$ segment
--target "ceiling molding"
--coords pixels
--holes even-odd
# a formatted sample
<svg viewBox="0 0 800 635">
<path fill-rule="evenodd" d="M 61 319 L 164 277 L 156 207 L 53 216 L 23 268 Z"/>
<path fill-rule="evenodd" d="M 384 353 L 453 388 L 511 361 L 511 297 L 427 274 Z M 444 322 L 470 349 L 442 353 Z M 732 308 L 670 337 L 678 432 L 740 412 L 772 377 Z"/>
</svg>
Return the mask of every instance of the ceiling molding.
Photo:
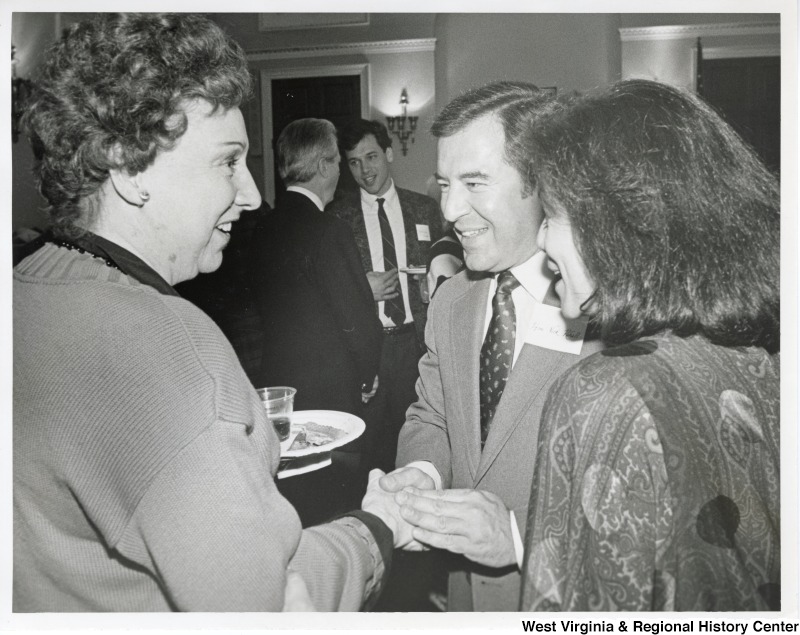
<svg viewBox="0 0 800 635">
<path fill-rule="evenodd" d="M 258 13 L 259 32 L 342 27 L 365 26 L 370 25 L 370 13 L 329 13 L 325 14 L 315 13 Z"/>
<path fill-rule="evenodd" d="M 425 38 L 423 39 L 389 40 L 383 41 L 346 43 L 303 47 L 291 47 L 259 51 L 252 51 L 247 53 L 247 59 L 253 62 L 283 59 L 332 56 L 359 54 L 371 55 L 378 54 L 422 52 L 435 51 L 436 38 Z"/>
<path fill-rule="evenodd" d="M 780 22 L 761 22 L 757 23 L 736 23 L 702 24 L 668 26 L 619 28 L 620 37 L 622 42 L 631 41 L 665 40 L 686 39 L 699 37 L 767 35 L 780 34 Z"/>
</svg>

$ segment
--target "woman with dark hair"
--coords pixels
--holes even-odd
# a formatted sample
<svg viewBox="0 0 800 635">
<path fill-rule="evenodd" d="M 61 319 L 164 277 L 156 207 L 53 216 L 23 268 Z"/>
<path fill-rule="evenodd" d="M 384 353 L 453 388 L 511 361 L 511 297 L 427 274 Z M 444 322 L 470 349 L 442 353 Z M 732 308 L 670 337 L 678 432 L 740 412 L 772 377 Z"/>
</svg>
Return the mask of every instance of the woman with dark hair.
<svg viewBox="0 0 800 635">
<path fill-rule="evenodd" d="M 531 177 L 537 182 L 546 218 L 537 238 L 559 280 L 556 286 L 565 319 L 588 316 L 609 348 L 580 362 L 554 384 L 544 408 L 528 522 L 521 606 L 522 610 L 767 610 L 780 608 L 779 415 L 779 191 L 776 180 L 725 122 L 696 96 L 652 81 L 620 82 L 601 93 L 572 101 L 530 131 Z"/>
<path fill-rule="evenodd" d="M 195 15 L 101 15 L 68 31 L 47 54 L 27 117 L 27 128 L 39 159 L 35 170 L 52 217 L 52 239 L 16 266 L 14 273 L 14 611 L 280 611 L 294 571 L 303 575 L 316 609 L 356 610 L 376 595 L 391 549 L 391 533 L 377 517 L 360 511 L 304 532 L 295 512 L 272 481 L 279 463 L 279 442 L 258 397 L 222 333 L 206 315 L 176 294 L 172 285 L 219 268 L 232 225 L 243 211 L 259 207 L 260 196 L 245 163 L 248 141 L 239 105 L 252 89 L 244 52 L 208 19 Z"/>
</svg>

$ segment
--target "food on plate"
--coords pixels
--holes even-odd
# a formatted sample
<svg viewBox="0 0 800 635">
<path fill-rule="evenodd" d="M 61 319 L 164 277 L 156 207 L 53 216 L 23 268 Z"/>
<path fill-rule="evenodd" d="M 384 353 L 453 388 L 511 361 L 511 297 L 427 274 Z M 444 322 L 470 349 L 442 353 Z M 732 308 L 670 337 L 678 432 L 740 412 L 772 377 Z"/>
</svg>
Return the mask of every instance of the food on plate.
<svg viewBox="0 0 800 635">
<path fill-rule="evenodd" d="M 326 445 L 333 442 L 347 434 L 345 430 L 313 422 L 307 422 L 300 424 L 292 425 L 293 431 L 298 431 L 298 434 L 289 449 L 290 451 L 301 450 L 316 446 L 316 447 Z"/>
</svg>

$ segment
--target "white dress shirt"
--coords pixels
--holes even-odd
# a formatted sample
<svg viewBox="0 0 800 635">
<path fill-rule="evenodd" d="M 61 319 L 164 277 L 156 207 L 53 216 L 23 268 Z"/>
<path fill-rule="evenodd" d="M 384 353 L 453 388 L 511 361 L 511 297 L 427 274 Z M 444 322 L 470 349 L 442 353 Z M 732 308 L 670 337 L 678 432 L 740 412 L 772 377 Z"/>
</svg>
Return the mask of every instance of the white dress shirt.
<svg viewBox="0 0 800 635">
<path fill-rule="evenodd" d="M 362 209 L 370 251 L 373 271 L 385 271 L 383 243 L 378 212 L 377 198 L 384 198 L 384 207 L 393 235 L 398 269 L 408 267 L 406 247 L 405 227 L 401 208 L 396 189 L 392 180 L 388 190 L 380 197 L 371 194 L 360 188 Z M 399 278 L 405 310 L 405 323 L 413 322 L 409 298 L 408 275 L 401 272 Z M 377 304 L 380 318 L 384 327 L 392 327 L 396 326 L 392 320 L 384 314 L 384 308 L 385 302 L 381 301 Z"/>
<path fill-rule="evenodd" d="M 535 306 L 543 301 L 552 282 L 552 275 L 546 267 L 546 253 L 539 251 L 526 262 L 509 270 L 521 284 L 511 293 L 515 308 L 516 334 L 512 370 L 524 345 L 528 329 L 532 321 Z M 517 566 L 521 568 L 524 550 L 522 541 L 513 511 L 509 510 L 512 534 L 517 562 Z M 436 489 L 442 489 L 442 477 L 430 461 L 414 461 L 407 466 L 417 467 L 433 479 Z M 483 332 L 485 339 L 492 317 L 492 302 L 497 286 L 497 275 L 492 279 L 487 299 Z"/>
<path fill-rule="evenodd" d="M 538 251 L 531 258 L 522 264 L 509 270 L 521 284 L 512 293 L 515 310 L 516 331 L 515 346 L 512 367 L 516 362 L 526 340 L 528 329 L 532 321 L 535 306 L 543 301 L 552 282 L 553 275 L 546 267 L 546 255 L 544 251 Z M 483 333 L 485 339 L 492 317 L 492 303 L 497 287 L 497 276 L 493 276 L 487 298 L 486 309 Z"/>
<path fill-rule="evenodd" d="M 301 186 L 295 185 L 291 185 L 286 188 L 286 191 L 290 191 L 299 193 L 304 195 L 310 199 L 316 206 L 320 211 L 324 211 L 324 206 L 319 196 L 313 192 Z"/>
</svg>

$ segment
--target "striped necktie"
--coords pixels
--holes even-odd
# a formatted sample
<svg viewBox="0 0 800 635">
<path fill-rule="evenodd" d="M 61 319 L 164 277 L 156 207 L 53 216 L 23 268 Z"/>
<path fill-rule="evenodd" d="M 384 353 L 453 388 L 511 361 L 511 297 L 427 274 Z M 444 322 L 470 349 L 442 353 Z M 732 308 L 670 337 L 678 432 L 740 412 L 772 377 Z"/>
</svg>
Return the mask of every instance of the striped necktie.
<svg viewBox="0 0 800 635">
<path fill-rule="evenodd" d="M 516 333 L 515 309 L 511 293 L 521 284 L 509 270 L 498 274 L 497 289 L 492 302 L 492 318 L 480 354 L 480 369 L 479 373 L 480 397 L 481 447 L 484 446 L 494 414 L 503 392 L 512 367 Z"/>
<path fill-rule="evenodd" d="M 395 245 L 392 230 L 387 217 L 384 207 L 384 198 L 377 198 L 378 214 L 383 244 L 384 266 L 386 272 L 397 268 L 397 261 Z M 406 316 L 402 292 L 398 296 L 390 300 L 386 300 L 384 306 L 384 314 L 393 321 L 395 325 L 402 325 L 405 321 Z"/>
</svg>

